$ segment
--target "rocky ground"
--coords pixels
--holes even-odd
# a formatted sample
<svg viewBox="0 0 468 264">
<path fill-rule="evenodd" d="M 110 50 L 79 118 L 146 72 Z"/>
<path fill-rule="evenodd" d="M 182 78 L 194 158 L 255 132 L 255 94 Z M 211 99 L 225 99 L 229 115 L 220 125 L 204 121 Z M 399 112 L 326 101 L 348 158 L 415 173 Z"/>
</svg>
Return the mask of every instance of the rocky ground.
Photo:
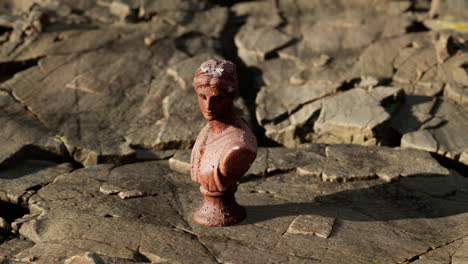
<svg viewBox="0 0 468 264">
<path fill-rule="evenodd" d="M 0 264 L 53 263 L 127 263 L 412 263 L 468 264 L 468 6 L 465 0 L 441 1 L 437 9 L 430 10 L 430 2 L 425 0 L 275 0 L 253 1 L 139 0 L 1 0 L 0 7 Z M 199 130 L 205 121 L 199 111 L 191 83 L 195 69 L 208 58 L 226 58 L 238 64 L 241 79 L 240 96 L 235 103 L 239 111 L 255 130 L 260 146 L 257 159 L 239 185 L 238 201 L 247 208 L 248 218 L 238 225 L 221 228 L 202 227 L 193 222 L 191 214 L 201 200 L 197 185 L 189 181 L 190 149 Z"/>
</svg>

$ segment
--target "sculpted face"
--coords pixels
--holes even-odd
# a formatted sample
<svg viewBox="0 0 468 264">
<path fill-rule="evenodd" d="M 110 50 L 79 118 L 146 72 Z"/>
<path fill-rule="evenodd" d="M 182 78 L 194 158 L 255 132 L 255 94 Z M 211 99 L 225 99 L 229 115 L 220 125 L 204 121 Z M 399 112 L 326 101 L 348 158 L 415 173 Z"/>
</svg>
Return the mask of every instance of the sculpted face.
<svg viewBox="0 0 468 264">
<path fill-rule="evenodd" d="M 216 120 L 221 120 L 231 114 L 231 111 L 233 103 L 233 98 L 229 95 L 222 89 L 219 87 L 220 83 L 216 83 L 216 84 L 208 86 L 197 87 L 196 91 L 197 93 L 199 106 L 202 113 L 205 119 L 209 121 Z"/>
</svg>

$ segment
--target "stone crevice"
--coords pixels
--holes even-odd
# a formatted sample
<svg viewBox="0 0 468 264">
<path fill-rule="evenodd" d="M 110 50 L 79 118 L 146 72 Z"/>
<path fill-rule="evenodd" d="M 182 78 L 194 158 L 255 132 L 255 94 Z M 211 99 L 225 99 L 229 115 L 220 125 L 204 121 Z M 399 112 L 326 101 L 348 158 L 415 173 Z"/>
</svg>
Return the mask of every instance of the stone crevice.
<svg viewBox="0 0 468 264">
<path fill-rule="evenodd" d="M 407 259 L 407 263 L 412 263 L 420 259 L 423 255 L 427 254 L 432 251 L 454 243 L 458 241 L 462 240 L 468 236 L 464 236 L 443 244 L 442 245 L 434 246 L 428 249 L 428 250 L 414 256 Z M 452 258 L 453 256 L 454 255 L 450 256 Z"/>
<path fill-rule="evenodd" d="M 454 251 L 451 255 L 450 253 L 450 264 L 453 262 L 453 258 L 461 247 L 464 245 L 464 239 L 461 239 L 461 242 L 457 249 L 455 250 Z"/>
<path fill-rule="evenodd" d="M 375 217 L 355 207 L 350 207 L 350 209 L 368 217 L 382 224 L 391 228 L 393 229 L 391 230 L 397 230 L 407 235 L 412 237 L 417 240 L 421 240 L 416 235 L 403 229 L 388 222 Z M 430 238 L 429 236 L 428 238 Z"/>
<path fill-rule="evenodd" d="M 177 187 L 174 184 L 170 183 L 169 186 L 172 196 L 173 197 L 176 204 L 176 207 L 172 206 L 172 204 L 170 204 L 170 205 L 178 215 L 179 217 L 186 226 L 187 227 L 191 228 L 189 229 L 193 229 L 192 227 L 186 219 L 185 219 L 182 205 L 177 191 Z M 183 230 L 181 231 L 188 232 L 184 230 Z M 193 231 L 189 230 L 191 231 L 189 233 Z"/>
<path fill-rule="evenodd" d="M 183 232 L 191 236 L 192 237 L 205 249 L 206 253 L 208 253 L 215 262 L 218 263 L 222 264 L 223 262 L 220 261 L 218 257 L 214 254 L 213 250 L 208 247 L 208 245 L 201 240 L 197 233 L 191 231 L 177 226 L 174 226 L 172 227 Z"/>
<path fill-rule="evenodd" d="M 39 118 L 38 114 L 32 111 L 29 106 L 23 103 L 19 98 L 15 97 L 14 93 L 8 89 L 0 87 L 0 91 L 5 91 L 14 101 L 22 106 L 23 106 L 24 110 L 25 110 L 31 114 L 44 128 L 48 130 L 51 136 L 54 135 L 54 134 L 50 128 Z"/>
</svg>

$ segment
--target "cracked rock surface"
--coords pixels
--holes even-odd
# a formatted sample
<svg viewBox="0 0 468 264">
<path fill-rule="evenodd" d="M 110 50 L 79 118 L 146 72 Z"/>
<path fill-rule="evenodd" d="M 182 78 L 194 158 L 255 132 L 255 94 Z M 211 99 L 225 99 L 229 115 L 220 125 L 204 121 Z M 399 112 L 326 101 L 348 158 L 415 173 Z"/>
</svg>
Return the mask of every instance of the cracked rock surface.
<svg viewBox="0 0 468 264">
<path fill-rule="evenodd" d="M 354 0 L 311 1 L 306 0 L 215 1 L 179 0 L 1 0 L 0 5 L 0 264 L 93 263 L 97 264 L 174 263 L 468 263 L 468 70 L 467 4 L 462 0 L 443 1 L 415 0 L 388 1 Z M 238 65 L 240 85 L 235 104 L 238 112 L 254 128 L 259 144 L 257 158 L 238 186 L 237 201 L 247 209 L 247 218 L 237 225 L 220 228 L 201 227 L 192 220 L 192 213 L 202 200 L 197 185 L 190 181 L 190 153 L 195 137 L 205 122 L 199 111 L 192 84 L 194 70 L 208 58 L 230 59 Z"/>
<path fill-rule="evenodd" d="M 468 200 L 468 182 L 466 178 L 437 164 L 426 152 L 420 151 L 382 149 L 377 147 L 347 146 L 333 146 L 326 147 L 313 145 L 300 149 L 287 151 L 283 148 L 268 148 L 260 151 L 265 157 L 257 162 L 264 161 L 263 174 L 249 174 L 240 185 L 236 199 L 247 208 L 248 218 L 239 225 L 222 228 L 201 227 L 192 221 L 191 213 L 201 201 L 201 197 L 188 175 L 171 170 L 168 161 L 151 161 L 117 166 L 103 164 L 56 174 L 50 183 L 30 194 L 26 202 L 31 213 L 14 221 L 12 225 L 17 233 L 29 242 L 29 247 L 20 251 L 6 251 L 8 257 L 15 260 L 36 263 L 47 263 L 55 259 L 61 260 L 90 251 L 97 253 L 106 263 L 155 262 L 160 261 L 190 263 L 243 263 L 247 261 L 258 263 L 271 263 L 281 261 L 306 263 L 312 260 L 337 263 L 402 262 L 423 253 L 430 247 L 438 247 L 467 237 L 468 212 L 465 205 Z M 309 168 L 312 158 L 322 162 L 325 172 L 330 162 L 345 171 L 365 170 L 360 175 L 380 175 L 401 177 L 390 182 L 376 178 L 341 179 L 348 182 L 325 182 Z M 335 152 L 348 153 L 343 147 L 354 153 L 366 153 L 374 158 L 380 156 L 397 163 L 395 159 L 407 159 L 406 155 L 414 157 L 416 161 L 399 169 L 392 169 L 391 164 L 365 162 L 359 165 L 347 159 L 335 159 Z M 140 194 L 122 200 L 118 194 L 130 189 Z M 459 252 L 460 259 L 464 256 L 462 248 Z M 362 248 L 374 248 L 363 253 Z M 110 189 L 117 191 L 103 192 Z"/>
</svg>

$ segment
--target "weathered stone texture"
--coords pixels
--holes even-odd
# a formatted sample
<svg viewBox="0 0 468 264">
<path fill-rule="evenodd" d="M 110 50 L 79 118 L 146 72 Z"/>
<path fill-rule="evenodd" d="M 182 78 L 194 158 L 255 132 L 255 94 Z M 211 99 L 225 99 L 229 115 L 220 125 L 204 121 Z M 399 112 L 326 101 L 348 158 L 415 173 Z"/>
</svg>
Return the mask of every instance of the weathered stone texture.
<svg viewBox="0 0 468 264">
<path fill-rule="evenodd" d="M 64 41 L 49 43 L 44 38 L 54 38 L 58 37 L 45 35 L 26 47 L 36 52 L 41 51 L 40 46 L 45 44 L 43 51 L 23 58 L 49 55 L 39 61 L 38 65 L 16 75 L 2 85 L 7 90 L 21 103 L 25 105 L 66 147 L 71 156 L 77 161 L 87 166 L 103 162 L 124 160 L 136 156 L 132 146 L 140 146 L 148 149 L 187 148 L 193 141 L 193 131 L 198 131 L 202 123 L 202 116 L 197 112 L 196 100 L 188 88 L 191 84 L 193 69 L 206 59 L 216 56 L 213 50 L 205 49 L 206 53 L 191 58 L 176 49 L 168 36 L 172 26 L 162 23 L 152 25 L 146 24 L 139 27 L 133 26 L 124 27 L 125 37 L 121 38 L 116 27 L 105 30 L 91 30 L 83 32 L 86 36 L 68 31 L 61 33 Z M 161 40 L 148 47 L 144 44 L 143 35 L 156 29 Z M 77 39 L 91 46 L 72 45 Z M 183 98 L 183 108 L 178 102 L 178 108 L 171 105 Z M 173 76 L 169 76 L 163 71 L 166 69 Z M 22 147 L 16 147 L 10 143 L 12 149 Z M 65 103 L 67 109 L 61 109 Z M 177 135 L 171 132 L 177 129 Z M 59 53 L 72 55 L 55 55 Z M 102 42 L 108 37 L 108 41 Z"/>
<path fill-rule="evenodd" d="M 449 101 L 444 101 L 440 103 L 434 116 L 430 121 L 423 125 L 422 129 L 417 131 L 405 134 L 402 139 L 402 147 L 410 147 L 422 149 L 437 153 L 445 156 L 449 158 L 457 160 L 466 164 L 466 159 L 463 159 L 468 148 L 468 134 L 461 131 L 465 131 L 468 126 L 468 117 L 462 107 Z"/>
<path fill-rule="evenodd" d="M 352 143 L 365 144 L 370 140 L 376 140 L 376 129 L 390 118 L 389 114 L 380 106 L 378 101 L 362 89 L 356 89 L 351 91 L 343 93 L 324 101 L 320 114 L 317 120 L 314 124 L 314 130 L 319 134 L 330 135 L 327 141 L 331 141 L 336 138 L 337 143 Z"/>
<path fill-rule="evenodd" d="M 192 221 L 191 213 L 199 202 L 200 194 L 188 175 L 171 171 L 166 161 L 143 162 L 121 166 L 107 165 L 92 166 L 56 176 L 54 180 L 32 194 L 26 201 L 32 213 L 14 221 L 12 225 L 21 236 L 36 243 L 24 245 L 19 251 L 9 250 L 6 255 L 9 259 L 28 262 L 47 263 L 53 260 L 62 261 L 73 256 L 83 255 L 87 251 L 95 252 L 107 263 L 127 263 L 148 260 L 155 262 L 211 263 L 226 262 L 240 263 L 252 259 L 258 262 L 271 262 L 276 259 L 301 263 L 312 260 L 337 263 L 350 262 L 400 262 L 422 252 L 431 245 L 439 245 L 466 235 L 466 215 L 463 205 L 466 201 L 466 179 L 441 167 L 425 152 L 413 150 L 394 150 L 389 148 L 342 145 L 333 146 L 309 145 L 300 149 L 266 148 L 259 150 L 259 157 L 252 173 L 239 186 L 238 201 L 247 208 L 248 218 L 239 225 L 218 229 L 199 226 Z M 376 174 L 384 180 L 394 180 L 390 184 L 380 180 L 355 181 L 348 183 L 323 182 L 332 174 L 331 169 L 335 170 L 335 180 L 362 180 Z M 120 199 L 117 194 L 127 190 L 143 193 L 130 199 Z M 182 165 L 189 156 L 176 154 L 172 159 Z M 430 225 L 438 228 L 419 229 L 420 225 Z M 414 176 L 410 178 L 395 179 L 401 176 Z M 364 253 L 362 248 L 375 248 Z M 353 179 L 348 175 L 361 175 Z M 391 204 L 399 197 L 397 205 Z M 238 251 L 246 252 L 240 257 Z"/>
<path fill-rule="evenodd" d="M 0 264 L 84 262 L 113 264 L 148 263 L 467 263 L 468 184 L 465 171 L 468 163 L 467 113 L 468 61 L 464 0 L 440 1 L 439 9 L 426 14 L 431 1 L 297 0 L 271 0 L 239 2 L 226 6 L 210 1 L 182 0 L 91 0 L 71 1 L 1 0 L 0 9 Z M 237 109 L 256 130 L 259 146 L 257 158 L 238 186 L 237 199 L 247 210 L 247 219 L 238 225 L 222 228 L 210 228 L 196 225 L 191 214 L 200 203 L 200 192 L 189 176 L 190 148 L 200 127 L 205 124 L 192 89 L 193 72 L 201 62 L 210 58 L 224 58 L 237 61 L 240 77 L 240 98 L 235 101 Z M 84 255 L 94 251 L 94 261 Z"/>
</svg>

